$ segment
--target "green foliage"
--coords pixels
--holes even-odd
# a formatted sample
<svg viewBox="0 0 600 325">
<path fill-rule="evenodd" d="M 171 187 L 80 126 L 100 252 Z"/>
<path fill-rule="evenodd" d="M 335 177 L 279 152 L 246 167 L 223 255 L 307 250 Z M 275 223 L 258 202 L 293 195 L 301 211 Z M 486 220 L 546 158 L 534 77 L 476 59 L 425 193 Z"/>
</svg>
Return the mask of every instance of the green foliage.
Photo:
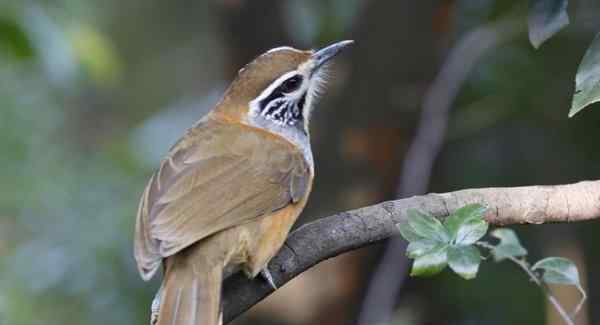
<svg viewBox="0 0 600 325">
<path fill-rule="evenodd" d="M 579 274 L 576 265 L 571 261 L 567 259 L 558 257 L 548 257 L 539 261 L 533 265 L 532 270 L 543 270 L 543 280 L 547 283 L 571 285 L 580 286 Z"/>
<path fill-rule="evenodd" d="M 541 260 L 534 264 L 531 268 L 532 271 L 536 271 L 540 270 L 543 271 L 542 280 L 546 283 L 551 284 L 570 285 L 575 287 L 581 293 L 581 298 L 579 302 L 571 313 L 567 315 L 568 319 L 572 319 L 576 315 L 583 305 L 587 298 L 587 295 L 581 284 L 578 270 L 575 264 L 571 261 L 565 258 L 557 257 L 549 257 Z M 560 306 L 556 300 L 550 300 L 560 312 Z M 564 319 L 566 314 L 564 311 L 560 314 Z"/>
<path fill-rule="evenodd" d="M 529 16 L 528 20 L 529 30 L 529 38 L 532 45 L 537 49 L 547 40 L 563 28 L 569 24 L 569 17 L 567 12 L 568 0 L 530 0 L 529 5 Z"/>
<path fill-rule="evenodd" d="M 416 256 L 411 271 L 411 275 L 416 276 L 431 276 L 435 275 L 440 272 L 445 268 L 448 263 L 448 256 L 447 252 L 448 248 L 448 245 L 439 244 L 426 251 L 421 254 Z"/>
<path fill-rule="evenodd" d="M 470 204 L 459 209 L 447 218 L 445 225 L 452 235 L 452 242 L 457 245 L 470 245 L 474 243 L 485 235 L 489 225 L 483 220 L 482 216 L 486 209 L 484 206 L 477 204 Z"/>
<path fill-rule="evenodd" d="M 483 206 L 475 204 L 471 205 L 468 205 L 459 209 L 453 214 L 446 218 L 444 225 L 448 230 L 452 238 L 455 242 L 458 236 L 463 240 L 465 236 L 465 230 L 467 230 L 465 227 L 466 224 L 475 223 L 482 221 L 481 215 L 485 209 Z M 467 227 L 468 229 L 473 228 L 471 227 Z M 475 241 L 480 238 L 479 236 Z"/>
<path fill-rule="evenodd" d="M 422 256 L 435 249 L 436 247 L 441 246 L 437 241 L 426 239 L 418 239 L 418 240 L 410 242 L 407 248 L 407 255 L 411 258 L 416 258 Z"/>
<path fill-rule="evenodd" d="M 420 238 L 428 239 L 442 243 L 446 243 L 449 241 L 450 237 L 448 233 L 440 221 L 433 217 L 427 214 L 422 213 L 417 210 L 413 209 L 408 209 L 408 224 Z"/>
<path fill-rule="evenodd" d="M 457 274 L 466 279 L 472 279 L 476 277 L 481 260 L 481 256 L 479 251 L 474 245 L 453 245 L 448 248 L 448 259 L 450 268 Z"/>
<path fill-rule="evenodd" d="M 600 32 L 592 42 L 579 66 L 576 76 L 576 87 L 572 102 L 571 108 L 569 112 L 569 117 L 573 116 L 584 108 L 596 102 L 600 101 Z"/>
<path fill-rule="evenodd" d="M 479 240 L 487 233 L 488 224 L 483 218 L 486 208 L 479 204 L 470 204 L 458 209 L 446 218 L 443 224 L 436 218 L 424 212 L 411 209 L 407 211 L 408 221 L 398 224 L 399 232 L 409 243 L 406 255 L 414 260 L 410 276 L 431 276 L 439 273 L 447 266 L 464 279 L 472 279 L 476 277 L 482 258 L 477 246 L 487 249 L 497 262 L 509 260 L 516 264 L 538 285 L 544 289 L 549 300 L 557 310 L 567 324 L 573 324 L 572 318 L 580 309 L 586 298 L 586 294 L 579 281 L 579 275 L 576 265 L 568 259 L 559 257 L 551 257 L 540 260 L 531 267 L 524 258 L 527 254 L 527 250 L 522 246 L 516 233 L 512 229 L 498 228 L 491 232 L 491 236 L 499 240 L 495 245 Z M 570 316 L 559 303 L 555 297 L 542 285 L 545 284 L 561 284 L 574 286 L 580 291 L 582 298 Z M 534 271 L 543 271 L 541 277 Z"/>
<path fill-rule="evenodd" d="M 529 17 L 528 21 L 529 29 L 529 38 L 532 45 L 537 49 L 543 43 L 569 24 L 569 17 L 567 12 L 568 0 L 530 0 Z M 575 80 L 576 87 L 568 117 L 572 117 L 587 106 L 600 101 L 600 32 L 592 42 L 579 66 Z"/>
<path fill-rule="evenodd" d="M 477 203 L 463 207 L 447 218 L 444 224 L 431 215 L 412 209 L 407 210 L 408 222 L 397 225 L 403 237 L 410 242 L 407 248 L 407 255 L 415 260 L 410 275 L 421 276 L 430 276 L 439 273 L 448 265 L 458 274 L 466 279 L 474 278 L 478 270 L 481 257 L 478 250 L 473 244 L 487 233 L 488 224 L 481 218 L 485 208 Z"/>
<path fill-rule="evenodd" d="M 491 235 L 499 239 L 499 243 L 492 248 L 491 252 L 495 261 L 498 262 L 511 257 L 521 257 L 527 255 L 527 250 L 521 245 L 519 240 L 516 234 L 513 230 L 504 228 L 499 228 L 491 232 Z"/>
</svg>

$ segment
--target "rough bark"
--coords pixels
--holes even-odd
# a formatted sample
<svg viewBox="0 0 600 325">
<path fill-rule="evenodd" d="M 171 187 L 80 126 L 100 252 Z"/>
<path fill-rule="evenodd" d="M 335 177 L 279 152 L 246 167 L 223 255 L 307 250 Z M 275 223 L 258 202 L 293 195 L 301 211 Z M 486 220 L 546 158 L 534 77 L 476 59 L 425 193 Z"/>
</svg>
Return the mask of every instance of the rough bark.
<svg viewBox="0 0 600 325">
<path fill-rule="evenodd" d="M 524 187 L 471 189 L 439 194 L 435 193 L 380 203 L 375 205 L 340 213 L 314 221 L 299 228 L 290 235 L 283 248 L 271 262 L 269 268 L 277 285 L 281 286 L 310 267 L 324 260 L 393 236 L 397 234 L 396 224 L 406 220 L 406 209 L 415 208 L 427 212 L 437 217 L 443 218 L 462 206 L 472 203 L 480 203 L 489 207 L 484 218 L 493 225 L 524 224 L 537 224 L 555 222 L 572 222 L 600 218 L 600 180 L 580 182 L 573 184 L 549 186 L 528 186 Z M 259 278 L 252 280 L 245 279 L 242 275 L 236 274 L 228 279 L 225 284 L 223 297 L 225 322 L 228 322 L 267 296 L 273 291 L 263 279 Z"/>
</svg>

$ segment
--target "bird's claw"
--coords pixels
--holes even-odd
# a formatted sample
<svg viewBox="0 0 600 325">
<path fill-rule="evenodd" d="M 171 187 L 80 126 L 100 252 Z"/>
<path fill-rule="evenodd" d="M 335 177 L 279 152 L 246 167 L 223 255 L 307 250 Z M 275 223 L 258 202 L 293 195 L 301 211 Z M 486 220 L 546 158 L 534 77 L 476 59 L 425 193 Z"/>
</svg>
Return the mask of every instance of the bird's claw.
<svg viewBox="0 0 600 325">
<path fill-rule="evenodd" d="M 262 277 L 266 280 L 273 290 L 277 290 L 278 289 L 276 285 L 270 272 L 266 266 L 264 269 L 262 269 L 260 273 Z"/>
</svg>

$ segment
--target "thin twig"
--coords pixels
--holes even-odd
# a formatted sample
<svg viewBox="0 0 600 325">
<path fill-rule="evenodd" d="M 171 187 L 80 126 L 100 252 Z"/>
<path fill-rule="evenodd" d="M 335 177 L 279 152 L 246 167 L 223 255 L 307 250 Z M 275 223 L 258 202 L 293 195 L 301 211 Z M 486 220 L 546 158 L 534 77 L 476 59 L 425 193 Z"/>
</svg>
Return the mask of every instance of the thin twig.
<svg viewBox="0 0 600 325">
<path fill-rule="evenodd" d="M 531 280 L 543 290 L 547 298 L 554 307 L 556 309 L 567 325 L 574 325 L 573 319 L 569 315 L 562 306 L 552 293 L 551 291 L 539 278 L 530 268 L 528 263 L 524 260 L 508 255 L 506 258 L 516 264 L 529 276 Z M 495 248 L 494 246 L 489 244 L 490 243 L 480 241 L 476 243 L 477 245 L 485 248 L 491 251 Z"/>
<path fill-rule="evenodd" d="M 581 295 L 582 297 L 579 302 L 574 309 L 571 314 L 571 318 L 574 319 L 575 319 L 575 317 L 579 312 L 583 306 L 587 299 L 587 294 L 586 292 L 580 284 L 579 283 L 576 287 Z"/>
</svg>

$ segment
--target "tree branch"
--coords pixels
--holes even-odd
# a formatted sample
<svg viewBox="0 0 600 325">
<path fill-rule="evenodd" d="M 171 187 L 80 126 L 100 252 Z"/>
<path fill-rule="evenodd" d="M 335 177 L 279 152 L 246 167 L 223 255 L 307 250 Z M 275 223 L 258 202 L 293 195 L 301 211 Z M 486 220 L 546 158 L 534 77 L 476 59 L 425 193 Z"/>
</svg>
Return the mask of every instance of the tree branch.
<svg viewBox="0 0 600 325">
<path fill-rule="evenodd" d="M 426 195 L 385 202 L 355 210 L 340 213 L 314 221 L 299 228 L 291 234 L 278 254 L 272 260 L 269 267 L 276 284 L 280 286 L 319 262 L 346 252 L 366 246 L 397 234 L 396 225 L 406 219 L 406 211 L 410 208 L 415 208 L 443 218 L 458 208 L 471 203 L 480 203 L 489 207 L 485 217 L 488 222 L 496 225 L 519 224 L 533 224 L 581 221 L 600 218 L 600 180 L 565 185 L 547 186 L 528 186 L 524 187 L 471 189 L 439 194 L 434 193 Z M 273 292 L 265 280 L 259 279 L 249 280 L 240 274 L 236 274 L 225 281 L 223 297 L 224 318 L 227 323 Z"/>
</svg>

